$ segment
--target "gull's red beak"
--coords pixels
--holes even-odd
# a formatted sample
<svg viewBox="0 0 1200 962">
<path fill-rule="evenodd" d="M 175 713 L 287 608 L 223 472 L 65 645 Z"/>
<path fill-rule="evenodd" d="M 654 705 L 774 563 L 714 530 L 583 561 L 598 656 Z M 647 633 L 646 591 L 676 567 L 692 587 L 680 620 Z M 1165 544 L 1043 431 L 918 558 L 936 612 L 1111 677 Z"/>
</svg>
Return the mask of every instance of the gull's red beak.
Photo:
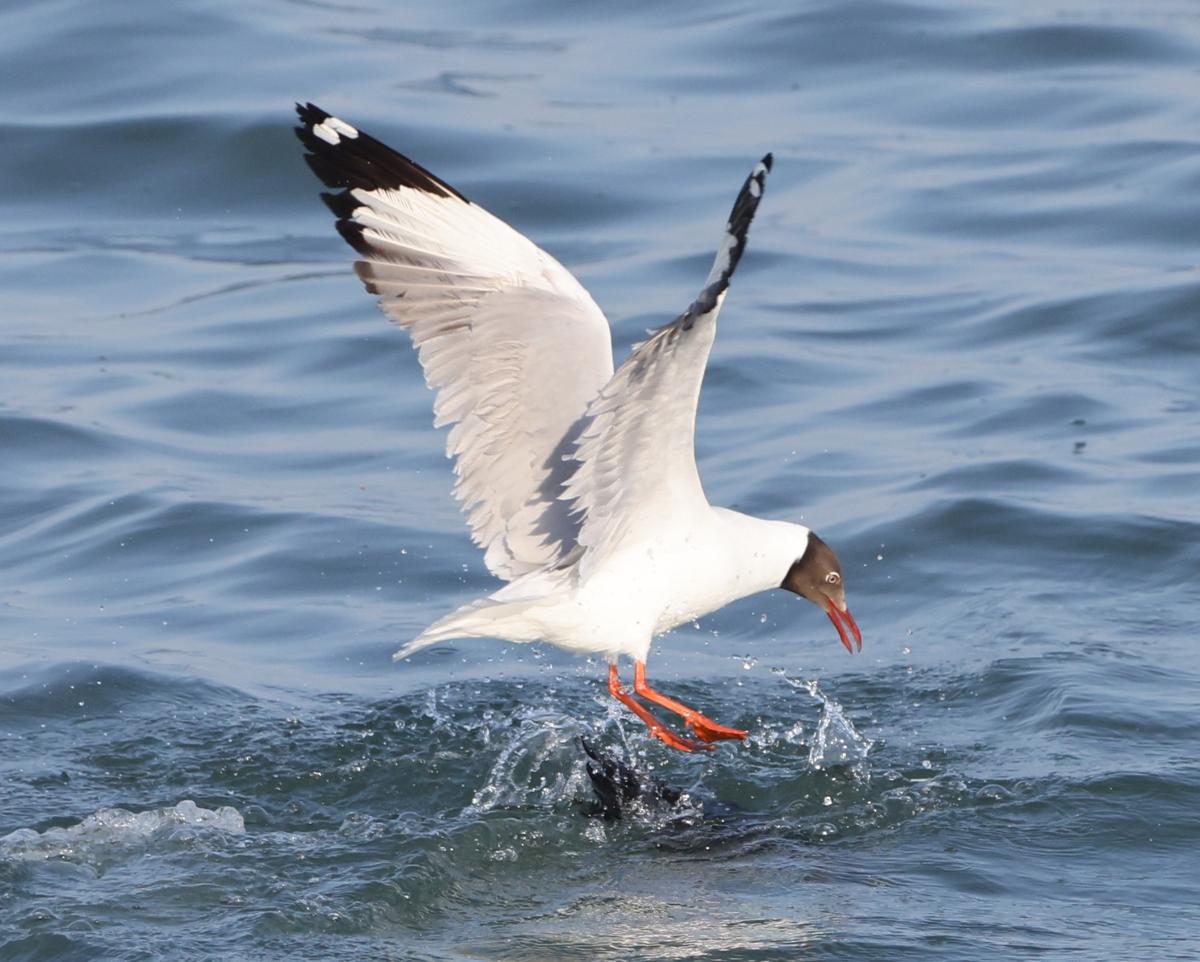
<svg viewBox="0 0 1200 962">
<path fill-rule="evenodd" d="M 862 648 L 862 638 L 861 633 L 854 619 L 849 610 L 841 611 L 831 600 L 826 609 L 829 618 L 837 630 L 842 643 L 851 654 L 855 651 L 847 632 L 847 626 L 853 635 L 859 652 Z"/>
</svg>

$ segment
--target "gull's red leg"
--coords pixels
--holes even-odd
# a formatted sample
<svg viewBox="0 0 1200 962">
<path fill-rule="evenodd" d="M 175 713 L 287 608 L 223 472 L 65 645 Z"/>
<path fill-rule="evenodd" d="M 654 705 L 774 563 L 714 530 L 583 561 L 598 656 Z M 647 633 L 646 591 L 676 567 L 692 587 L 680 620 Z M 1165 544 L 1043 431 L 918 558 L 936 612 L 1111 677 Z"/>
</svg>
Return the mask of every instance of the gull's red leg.
<svg viewBox="0 0 1200 962">
<path fill-rule="evenodd" d="M 616 664 L 610 662 L 608 684 L 610 693 L 634 712 L 647 726 L 651 734 L 671 747 L 682 751 L 711 750 L 711 746 L 676 734 L 665 727 L 643 706 L 636 701 L 623 687 L 620 682 Z"/>
<path fill-rule="evenodd" d="M 666 708 L 680 715 L 696 736 L 706 742 L 711 742 L 724 739 L 744 739 L 749 732 L 721 725 L 695 710 L 670 697 L 663 694 L 650 687 L 645 678 L 645 662 L 636 660 L 634 689 L 637 694 Z"/>
</svg>

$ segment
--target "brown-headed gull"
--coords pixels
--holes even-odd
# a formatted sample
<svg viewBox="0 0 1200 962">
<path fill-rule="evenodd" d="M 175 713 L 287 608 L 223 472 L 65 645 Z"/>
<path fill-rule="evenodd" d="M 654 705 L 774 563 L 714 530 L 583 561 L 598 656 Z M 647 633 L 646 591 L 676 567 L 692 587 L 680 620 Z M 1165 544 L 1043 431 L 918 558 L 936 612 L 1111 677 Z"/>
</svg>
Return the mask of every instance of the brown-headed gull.
<svg viewBox="0 0 1200 962">
<path fill-rule="evenodd" d="M 446 445 L 458 479 L 453 489 L 489 571 L 508 584 L 438 620 L 396 653 L 397 659 L 449 638 L 492 637 L 518 642 L 544 641 L 575 652 L 603 654 L 609 662 L 609 691 L 645 722 L 653 735 L 678 750 L 697 750 L 721 739 L 742 739 L 747 732 L 724 726 L 648 685 L 644 663 L 655 636 L 753 593 L 781 587 L 816 603 L 827 613 L 848 651 L 862 636 L 845 603 L 842 568 L 830 547 L 804 525 L 759 518 L 708 504 L 695 463 L 694 430 L 699 393 L 720 311 L 773 161 L 769 154 L 755 166 L 737 196 L 713 264 L 699 295 L 681 315 L 652 333 L 614 373 L 609 323 L 586 290 L 549 254 L 419 165 L 347 123 L 308 103 L 297 107 L 308 165 L 335 192 L 323 194 L 341 235 L 361 255 L 354 268 L 389 318 L 410 333 L 434 399 L 435 426 L 452 425 Z M 681 716 L 694 738 L 667 729 L 634 694 Z M 622 686 L 617 665 L 623 654 L 635 663 L 633 695 Z"/>
</svg>

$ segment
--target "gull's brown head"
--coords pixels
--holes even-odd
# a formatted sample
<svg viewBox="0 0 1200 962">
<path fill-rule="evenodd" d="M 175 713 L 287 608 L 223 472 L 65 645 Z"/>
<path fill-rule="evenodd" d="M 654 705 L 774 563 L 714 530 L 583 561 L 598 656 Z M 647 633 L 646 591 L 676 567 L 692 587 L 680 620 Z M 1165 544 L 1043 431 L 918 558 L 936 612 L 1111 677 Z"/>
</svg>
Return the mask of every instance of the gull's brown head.
<svg viewBox="0 0 1200 962">
<path fill-rule="evenodd" d="M 818 536 L 810 531 L 806 548 L 802 556 L 792 564 L 780 586 L 785 589 L 808 599 L 825 611 L 834 625 L 844 646 L 851 652 L 855 650 L 847 630 L 852 634 L 858 649 L 862 648 L 861 632 L 846 605 L 842 571 L 836 553 Z"/>
</svg>

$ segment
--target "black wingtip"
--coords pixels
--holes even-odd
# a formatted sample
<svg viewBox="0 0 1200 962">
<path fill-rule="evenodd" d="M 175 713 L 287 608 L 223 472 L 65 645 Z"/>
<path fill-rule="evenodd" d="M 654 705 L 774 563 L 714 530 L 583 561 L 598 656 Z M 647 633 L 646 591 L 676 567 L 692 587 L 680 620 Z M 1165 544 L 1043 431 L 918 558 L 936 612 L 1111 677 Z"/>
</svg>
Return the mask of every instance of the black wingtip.
<svg viewBox="0 0 1200 962">
<path fill-rule="evenodd" d="M 365 133 L 340 120 L 311 102 L 294 105 L 300 122 L 295 129 L 296 135 L 307 150 L 305 158 L 311 169 L 326 186 L 346 190 L 362 189 L 367 190 L 409 188 L 440 197 L 454 197 L 469 203 L 461 193 L 412 160 Z"/>
<path fill-rule="evenodd" d="M 774 162 L 772 153 L 767 153 L 756 165 L 744 182 L 731 210 L 726 227 L 726 232 L 703 290 L 697 299 L 682 316 L 685 330 L 690 328 L 695 318 L 715 310 L 719 298 L 728 288 L 745 248 L 748 231 L 764 192 L 766 176 L 771 171 Z"/>
<path fill-rule="evenodd" d="M 311 126 L 320 123 L 329 118 L 330 115 L 320 108 L 310 102 L 302 104 L 298 102 L 295 105 L 296 112 L 302 124 L 306 126 Z"/>
<path fill-rule="evenodd" d="M 728 223 L 728 229 L 740 242 L 729 270 L 731 274 L 744 246 L 745 237 L 763 194 L 767 174 L 771 172 L 773 165 L 773 155 L 768 153 L 757 164 L 745 181 L 731 211 Z"/>
</svg>

